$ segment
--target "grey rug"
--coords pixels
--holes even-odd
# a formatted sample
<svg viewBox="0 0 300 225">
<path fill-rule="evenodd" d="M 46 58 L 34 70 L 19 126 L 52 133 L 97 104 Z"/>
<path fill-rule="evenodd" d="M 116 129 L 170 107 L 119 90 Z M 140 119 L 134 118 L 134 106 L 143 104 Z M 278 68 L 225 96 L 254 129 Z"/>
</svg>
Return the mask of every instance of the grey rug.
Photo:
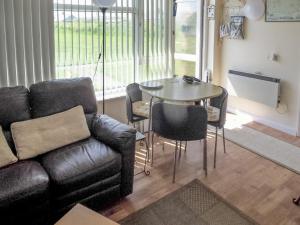
<svg viewBox="0 0 300 225">
<path fill-rule="evenodd" d="M 256 223 L 233 207 L 231 206 L 201 183 L 199 180 L 195 180 L 182 188 L 174 192 L 154 203 L 122 220 L 120 225 L 251 225 Z"/>
<path fill-rule="evenodd" d="M 260 132 L 245 126 L 240 127 L 242 128 L 229 129 L 225 129 L 225 135 L 226 139 L 240 146 L 257 154 L 278 164 L 290 170 L 300 174 L 300 148 Z"/>
</svg>

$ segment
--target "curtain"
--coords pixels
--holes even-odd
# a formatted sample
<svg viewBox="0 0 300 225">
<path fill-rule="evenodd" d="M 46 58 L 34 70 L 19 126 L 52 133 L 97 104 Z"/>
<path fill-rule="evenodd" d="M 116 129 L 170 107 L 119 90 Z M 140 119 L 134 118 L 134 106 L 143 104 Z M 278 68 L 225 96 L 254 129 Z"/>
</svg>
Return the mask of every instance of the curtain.
<svg viewBox="0 0 300 225">
<path fill-rule="evenodd" d="M 54 45 L 54 29 L 53 6 L 53 0 L 0 0 L 0 87 L 21 85 L 28 86 L 34 83 L 55 78 Z"/>
</svg>

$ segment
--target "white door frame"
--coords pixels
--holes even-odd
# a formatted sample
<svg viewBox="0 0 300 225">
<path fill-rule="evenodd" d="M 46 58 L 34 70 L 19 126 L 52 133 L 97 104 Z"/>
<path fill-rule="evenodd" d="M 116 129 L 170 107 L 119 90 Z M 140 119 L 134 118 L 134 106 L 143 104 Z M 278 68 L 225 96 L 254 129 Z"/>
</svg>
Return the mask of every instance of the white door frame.
<svg viewBox="0 0 300 225">
<path fill-rule="evenodd" d="M 298 119 L 297 123 L 298 127 L 297 131 L 296 136 L 300 137 L 300 103 L 299 101 L 298 112 Z M 300 90 L 298 95 L 300 96 Z"/>
</svg>

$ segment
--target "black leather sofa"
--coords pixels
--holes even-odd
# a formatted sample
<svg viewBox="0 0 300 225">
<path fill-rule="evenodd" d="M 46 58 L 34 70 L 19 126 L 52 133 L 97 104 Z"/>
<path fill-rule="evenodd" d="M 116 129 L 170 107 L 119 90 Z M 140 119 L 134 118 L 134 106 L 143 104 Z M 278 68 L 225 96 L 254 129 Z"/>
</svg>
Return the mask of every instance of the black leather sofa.
<svg viewBox="0 0 300 225">
<path fill-rule="evenodd" d="M 46 116 L 67 110 L 78 105 L 83 106 L 92 136 L 88 139 L 50 152 L 33 159 L 18 162 L 14 164 L 0 169 L 0 225 L 13 224 L 45 224 L 58 218 L 66 212 L 77 203 L 81 203 L 91 208 L 96 209 L 132 193 L 135 145 L 135 130 L 105 115 L 96 116 L 97 109 L 96 100 L 92 82 L 89 78 L 67 80 L 58 80 L 40 83 L 32 85 L 29 90 L 24 87 L 0 88 L 0 123 L 11 149 L 15 151 L 13 140 L 10 131 L 10 126 L 13 122 Z"/>
</svg>

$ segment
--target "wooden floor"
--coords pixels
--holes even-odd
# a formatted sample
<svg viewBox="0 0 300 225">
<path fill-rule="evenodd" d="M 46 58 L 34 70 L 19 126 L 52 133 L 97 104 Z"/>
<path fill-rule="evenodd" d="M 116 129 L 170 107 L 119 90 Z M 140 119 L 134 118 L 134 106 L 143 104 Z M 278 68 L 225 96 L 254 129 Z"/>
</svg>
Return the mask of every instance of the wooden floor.
<svg viewBox="0 0 300 225">
<path fill-rule="evenodd" d="M 300 225 L 300 208 L 292 204 L 292 198 L 300 194 L 300 176 L 276 164 L 246 150 L 228 141 L 226 142 L 227 154 L 223 153 L 221 138 L 219 138 L 217 169 L 213 169 L 213 158 L 214 138 L 210 135 L 208 139 L 209 163 L 209 170 L 208 177 L 205 177 L 202 168 L 202 148 L 199 142 L 193 142 L 189 143 L 187 153 L 183 154 L 177 172 L 176 183 L 172 185 L 172 175 L 174 151 L 174 147 L 170 142 L 166 144 L 165 151 L 162 151 L 161 145 L 156 145 L 155 158 L 154 166 L 151 170 L 151 174 L 148 178 L 144 174 L 136 176 L 134 186 L 134 193 L 115 205 L 110 207 L 102 213 L 117 221 L 161 198 L 195 179 L 199 179 L 230 203 L 252 218 L 260 224 L 267 225 L 275 225 L 279 224 L 290 225 Z M 283 133 L 256 123 L 250 123 L 248 126 L 300 147 L 300 138 L 293 137 Z"/>
</svg>

